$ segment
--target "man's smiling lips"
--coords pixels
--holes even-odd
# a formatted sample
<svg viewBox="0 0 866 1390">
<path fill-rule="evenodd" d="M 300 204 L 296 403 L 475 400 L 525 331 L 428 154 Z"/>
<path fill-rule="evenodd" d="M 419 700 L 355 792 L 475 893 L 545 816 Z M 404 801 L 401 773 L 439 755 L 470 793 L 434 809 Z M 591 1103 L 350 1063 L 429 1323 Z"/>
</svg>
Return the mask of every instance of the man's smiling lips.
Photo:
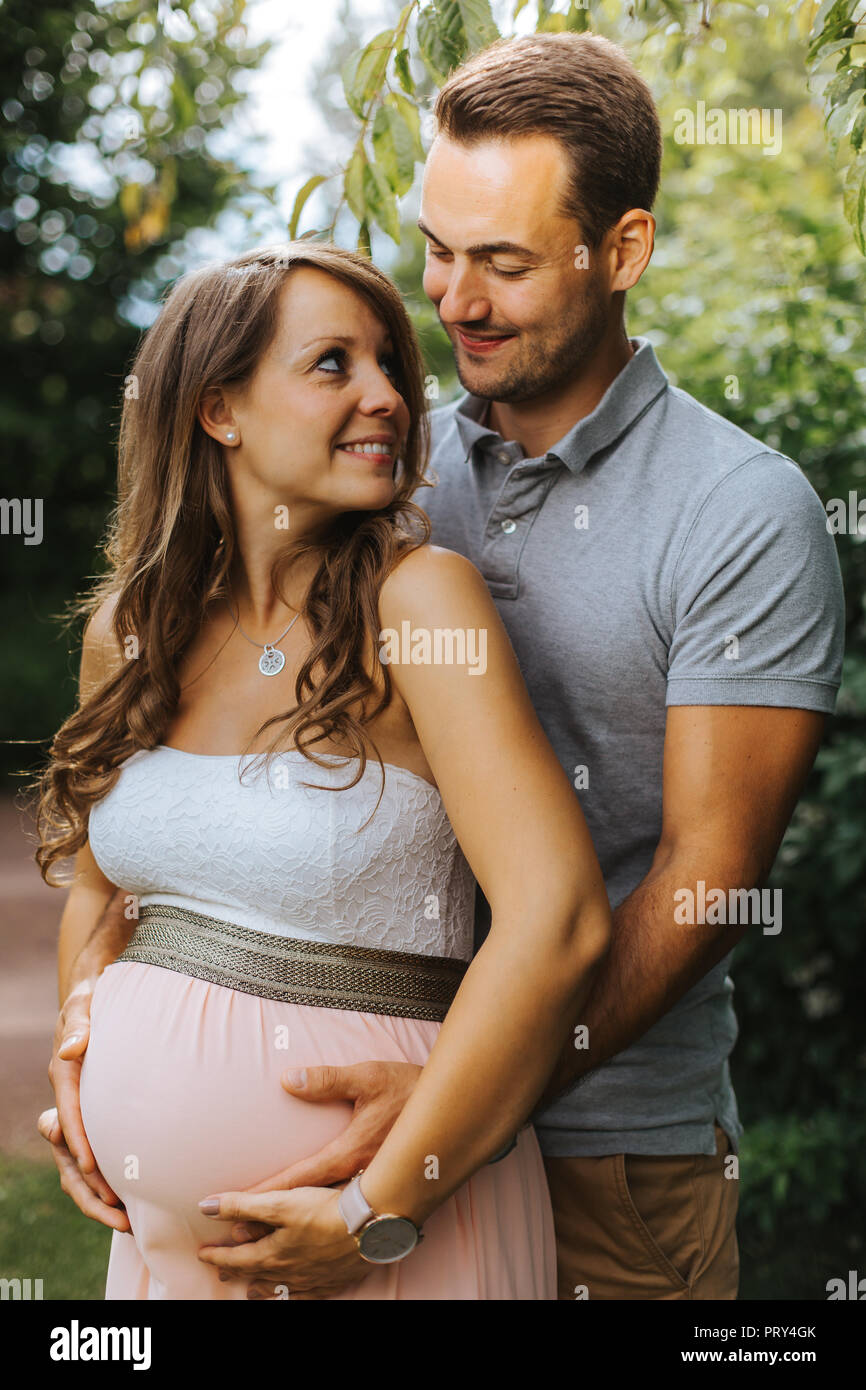
<svg viewBox="0 0 866 1390">
<path fill-rule="evenodd" d="M 478 355 L 485 355 L 490 354 L 517 335 L 511 334 L 494 337 L 481 335 L 475 336 L 468 334 L 457 326 L 455 331 L 462 346 L 468 351 Z"/>
</svg>

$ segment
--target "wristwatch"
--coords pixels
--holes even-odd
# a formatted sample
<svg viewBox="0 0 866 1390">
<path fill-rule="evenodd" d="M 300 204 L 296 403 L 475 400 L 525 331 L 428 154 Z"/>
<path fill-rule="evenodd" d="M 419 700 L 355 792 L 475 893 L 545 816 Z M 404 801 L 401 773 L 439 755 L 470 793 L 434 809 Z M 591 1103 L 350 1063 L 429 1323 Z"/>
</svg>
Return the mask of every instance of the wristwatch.
<svg viewBox="0 0 866 1390">
<path fill-rule="evenodd" d="M 348 1232 L 354 1237 L 361 1257 L 372 1264 L 390 1264 L 401 1260 L 411 1253 L 423 1238 L 423 1233 L 410 1219 L 389 1213 L 378 1215 L 372 1209 L 361 1191 L 360 1180 L 363 1169 L 341 1191 L 338 1208 L 346 1224 Z"/>
</svg>

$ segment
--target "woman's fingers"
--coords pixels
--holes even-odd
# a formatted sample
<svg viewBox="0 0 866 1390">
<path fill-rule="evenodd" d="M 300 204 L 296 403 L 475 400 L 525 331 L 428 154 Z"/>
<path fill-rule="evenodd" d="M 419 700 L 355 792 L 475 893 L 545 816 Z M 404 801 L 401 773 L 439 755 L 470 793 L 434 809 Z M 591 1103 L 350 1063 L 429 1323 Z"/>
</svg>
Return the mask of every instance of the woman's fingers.
<svg viewBox="0 0 866 1390">
<path fill-rule="evenodd" d="M 66 999 L 57 1020 L 52 1057 L 48 1069 L 57 1105 L 58 1119 L 65 1142 L 83 1173 L 96 1171 L 96 1162 L 86 1135 L 80 1113 L 80 1084 L 81 1062 L 89 1041 L 90 1031 L 90 1007 L 92 995 L 92 980 L 82 980 Z"/>
<path fill-rule="evenodd" d="M 97 1169 L 96 1161 L 85 1132 L 80 1109 L 80 1082 L 81 1064 L 80 1060 L 64 1061 L 55 1054 L 48 1072 L 54 1088 L 59 1122 L 66 1145 L 83 1173 L 92 1173 Z"/>
<path fill-rule="evenodd" d="M 37 1121 L 37 1129 L 42 1137 L 51 1143 L 58 1143 L 62 1137 L 62 1130 L 58 1120 L 58 1113 L 56 1108 L 50 1108 L 41 1113 Z"/>
<path fill-rule="evenodd" d="M 71 1154 L 64 1144 L 52 1143 L 52 1152 L 60 1177 L 61 1188 L 85 1215 L 115 1230 L 128 1233 L 131 1229 L 127 1213 L 109 1205 L 96 1194 L 85 1180 Z"/>
</svg>

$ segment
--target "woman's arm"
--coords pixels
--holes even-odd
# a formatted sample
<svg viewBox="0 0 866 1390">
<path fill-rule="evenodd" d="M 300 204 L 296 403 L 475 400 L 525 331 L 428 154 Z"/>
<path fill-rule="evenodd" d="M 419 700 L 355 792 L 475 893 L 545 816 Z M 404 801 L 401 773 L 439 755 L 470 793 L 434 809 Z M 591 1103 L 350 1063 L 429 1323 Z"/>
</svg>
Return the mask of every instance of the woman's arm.
<svg viewBox="0 0 866 1390">
<path fill-rule="evenodd" d="M 87 841 L 76 856 L 73 881 L 61 920 L 58 947 L 58 979 L 59 1001 L 62 1007 L 73 990 L 81 993 L 88 980 L 95 979 L 125 946 L 122 914 L 113 908 L 110 927 L 101 921 L 110 901 L 120 890 L 101 872 Z M 113 631 L 112 619 L 116 599 L 112 597 L 105 600 L 88 621 L 83 636 L 79 683 L 79 707 L 91 698 L 124 660 Z M 126 939 L 134 929 L 134 922 L 129 922 Z"/>
<path fill-rule="evenodd" d="M 73 880 L 60 923 L 58 947 L 58 985 L 60 1008 L 48 1074 L 55 1092 L 56 1108 L 43 1112 L 38 1121 L 39 1131 L 51 1144 L 63 1188 L 85 1214 L 119 1230 L 129 1230 L 126 1214 L 116 1209 L 118 1199 L 99 1172 L 83 1126 L 80 1110 L 80 1076 L 82 1059 L 89 1041 L 91 995 L 98 975 L 124 949 L 136 925 L 124 916 L 124 895 L 101 871 L 87 842 L 76 854 Z M 119 660 L 110 625 L 111 601 L 104 603 L 89 622 L 83 640 L 78 702 L 83 703 L 106 677 L 112 660 Z"/>
<path fill-rule="evenodd" d="M 427 547 L 410 555 L 389 577 L 380 600 L 381 627 L 398 630 L 408 620 L 412 630 L 463 629 L 486 642 L 486 668 L 477 675 L 466 665 L 391 665 L 394 681 L 408 707 L 459 842 L 492 910 L 491 930 L 463 980 L 413 1094 L 363 1177 L 363 1193 L 374 1210 L 408 1216 L 419 1225 L 482 1165 L 507 1144 L 532 1111 L 588 993 L 594 970 L 609 946 L 610 911 L 601 872 L 577 798 L 536 717 L 506 633 L 482 577 L 471 563 L 450 551 Z M 428 1179 L 430 1155 L 437 1157 L 439 1178 Z"/>
<path fill-rule="evenodd" d="M 611 918 L 601 872 L 577 798 L 534 713 L 509 640 L 480 573 L 462 556 L 425 546 L 404 559 L 384 584 L 380 602 L 381 629 L 468 630 L 484 638 L 485 669 L 474 675 L 466 665 L 391 665 L 394 684 L 407 706 L 461 847 L 492 908 L 492 926 L 486 941 L 470 965 L 410 1098 L 363 1174 L 362 1194 L 377 1213 L 407 1216 L 418 1225 L 507 1143 L 530 1115 L 588 993 L 594 971 L 608 948 Z M 322 1297 L 370 1273 L 338 1209 L 338 1194 L 326 1187 L 202 1194 L 201 1211 L 220 1220 L 240 1219 L 247 1234 L 232 1228 L 239 1245 L 213 1244 L 200 1247 L 199 1260 L 248 1281 L 248 1298 L 291 1295 L 294 1300 Z M 438 1177 L 429 1178 L 431 1156 L 437 1159 Z"/>
</svg>

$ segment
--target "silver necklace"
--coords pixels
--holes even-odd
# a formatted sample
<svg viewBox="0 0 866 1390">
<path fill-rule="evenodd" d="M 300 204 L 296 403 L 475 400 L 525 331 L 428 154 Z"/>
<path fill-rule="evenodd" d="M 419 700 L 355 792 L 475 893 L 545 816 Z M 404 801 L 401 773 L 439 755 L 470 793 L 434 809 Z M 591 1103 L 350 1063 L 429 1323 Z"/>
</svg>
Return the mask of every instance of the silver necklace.
<svg viewBox="0 0 866 1390">
<path fill-rule="evenodd" d="M 227 604 L 242 635 L 253 645 L 262 649 L 262 654 L 259 659 L 258 666 L 261 673 L 266 676 L 274 676 L 282 670 L 285 664 L 285 655 L 277 649 L 277 645 L 288 633 L 300 615 L 298 611 L 285 630 L 275 642 L 262 644 L 249 637 L 241 626 L 239 619 L 239 612 L 236 616 L 227 597 Z"/>
</svg>

